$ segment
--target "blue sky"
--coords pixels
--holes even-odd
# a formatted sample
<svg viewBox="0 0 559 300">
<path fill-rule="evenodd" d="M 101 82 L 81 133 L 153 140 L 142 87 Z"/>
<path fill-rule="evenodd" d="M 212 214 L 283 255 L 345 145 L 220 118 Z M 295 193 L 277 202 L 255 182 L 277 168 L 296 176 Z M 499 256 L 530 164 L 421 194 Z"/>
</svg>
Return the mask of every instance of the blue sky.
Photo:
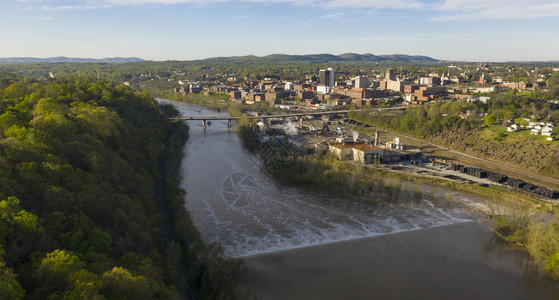
<svg viewBox="0 0 559 300">
<path fill-rule="evenodd" d="M 265 55 L 277 53 L 294 54 L 308 54 L 323 53 L 340 54 L 348 52 L 360 53 L 425 55 L 439 59 L 463 61 L 559 60 L 559 0 L 338 0 L 80 0 L 0 0 L 0 57 L 47 57 L 58 56 L 99 58 L 108 57 L 139 57 L 151 60 L 189 60 L 220 56 Z"/>
</svg>

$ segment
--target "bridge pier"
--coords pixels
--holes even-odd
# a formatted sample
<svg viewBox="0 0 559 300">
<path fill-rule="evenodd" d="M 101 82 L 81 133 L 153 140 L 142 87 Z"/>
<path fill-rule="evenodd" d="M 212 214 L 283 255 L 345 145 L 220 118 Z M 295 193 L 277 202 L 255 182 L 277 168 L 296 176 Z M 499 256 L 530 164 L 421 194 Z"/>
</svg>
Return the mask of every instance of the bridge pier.
<svg viewBox="0 0 559 300">
<path fill-rule="evenodd" d="M 231 123 L 231 119 L 228 119 L 227 125 L 229 130 L 230 129 L 231 129 L 232 124 Z"/>
<path fill-rule="evenodd" d="M 206 129 L 206 120 L 205 119 L 201 121 L 203 121 L 203 128 Z"/>
</svg>

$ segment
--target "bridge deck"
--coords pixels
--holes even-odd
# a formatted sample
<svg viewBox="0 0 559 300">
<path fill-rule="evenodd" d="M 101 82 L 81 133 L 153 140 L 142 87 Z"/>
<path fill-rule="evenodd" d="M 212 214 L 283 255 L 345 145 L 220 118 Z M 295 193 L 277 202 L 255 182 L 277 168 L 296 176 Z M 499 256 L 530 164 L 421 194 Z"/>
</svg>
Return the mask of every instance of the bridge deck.
<svg viewBox="0 0 559 300">
<path fill-rule="evenodd" d="M 260 116 L 255 116 L 247 115 L 246 117 L 250 119 L 258 119 L 279 118 L 283 118 L 301 116 L 316 115 L 339 114 L 345 114 L 354 111 L 360 111 L 358 110 L 341 110 L 339 111 L 331 111 L 313 112 L 309 112 L 289 114 L 266 115 Z M 174 120 L 236 120 L 240 117 L 226 116 L 194 116 L 192 117 L 179 117 L 171 118 Z M 391 107 L 387 108 L 369 109 L 365 111 L 398 110 L 403 109 L 406 107 Z"/>
</svg>

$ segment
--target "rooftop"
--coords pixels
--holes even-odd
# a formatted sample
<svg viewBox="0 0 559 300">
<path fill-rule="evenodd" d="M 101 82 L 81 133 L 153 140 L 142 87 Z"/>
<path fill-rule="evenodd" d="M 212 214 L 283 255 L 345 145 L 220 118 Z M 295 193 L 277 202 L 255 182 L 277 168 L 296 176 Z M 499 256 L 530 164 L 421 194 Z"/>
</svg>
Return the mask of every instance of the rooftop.
<svg viewBox="0 0 559 300">
<path fill-rule="evenodd" d="M 385 149 L 383 147 L 375 146 L 365 143 L 344 143 L 338 142 L 331 138 L 328 142 L 329 145 L 333 147 L 340 148 L 353 148 L 364 152 L 377 150 L 381 149 Z"/>
</svg>

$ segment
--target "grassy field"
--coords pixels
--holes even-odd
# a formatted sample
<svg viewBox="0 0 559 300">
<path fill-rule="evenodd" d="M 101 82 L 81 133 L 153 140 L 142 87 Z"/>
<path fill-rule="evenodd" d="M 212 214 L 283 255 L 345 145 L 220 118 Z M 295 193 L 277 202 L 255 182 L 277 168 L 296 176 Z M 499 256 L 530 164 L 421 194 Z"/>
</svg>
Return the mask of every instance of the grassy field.
<svg viewBox="0 0 559 300">
<path fill-rule="evenodd" d="M 528 140 L 536 140 L 540 141 L 544 143 L 549 143 L 546 136 L 536 135 L 531 135 L 531 131 L 529 129 L 525 129 L 514 132 L 507 132 L 507 126 L 491 126 L 485 128 L 482 134 L 487 137 L 491 137 L 491 138 L 505 142 L 522 142 Z M 559 143 L 558 141 L 554 141 L 550 143 Z"/>
</svg>

